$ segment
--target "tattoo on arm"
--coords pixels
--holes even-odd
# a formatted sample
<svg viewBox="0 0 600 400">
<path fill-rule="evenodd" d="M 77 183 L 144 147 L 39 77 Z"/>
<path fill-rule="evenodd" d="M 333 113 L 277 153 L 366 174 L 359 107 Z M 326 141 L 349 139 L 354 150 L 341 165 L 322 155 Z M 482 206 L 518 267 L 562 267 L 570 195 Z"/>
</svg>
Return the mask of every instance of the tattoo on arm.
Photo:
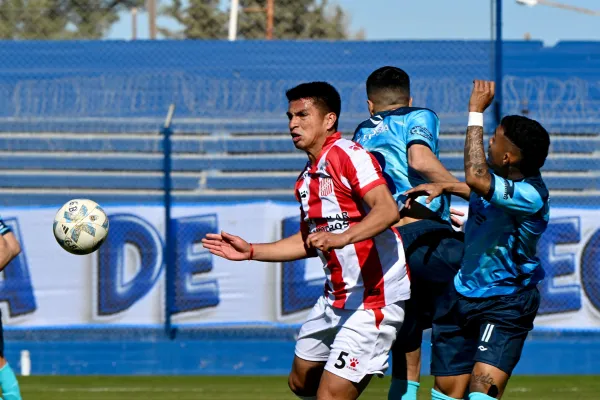
<svg viewBox="0 0 600 400">
<path fill-rule="evenodd" d="M 469 126 L 467 129 L 467 135 L 465 143 L 464 158 L 465 175 L 467 182 L 476 183 L 472 187 L 478 194 L 485 195 L 489 190 L 491 177 L 488 169 L 484 147 L 483 138 L 483 128 L 479 126 Z"/>
</svg>

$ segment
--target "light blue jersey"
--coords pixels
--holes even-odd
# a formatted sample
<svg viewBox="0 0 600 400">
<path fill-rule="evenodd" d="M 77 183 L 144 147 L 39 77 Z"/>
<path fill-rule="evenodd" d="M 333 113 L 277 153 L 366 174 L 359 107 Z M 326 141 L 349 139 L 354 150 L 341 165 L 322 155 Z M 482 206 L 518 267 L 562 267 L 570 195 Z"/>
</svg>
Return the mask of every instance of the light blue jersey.
<svg viewBox="0 0 600 400">
<path fill-rule="evenodd" d="M 478 298 L 512 294 L 524 289 L 534 287 L 544 278 L 545 274 L 539 260 L 536 256 L 536 246 L 541 236 L 547 227 L 549 218 L 549 193 L 540 175 L 517 181 L 511 181 L 492 174 L 490 193 L 484 198 L 472 193 L 470 198 L 468 219 L 465 228 L 465 250 L 462 266 L 454 281 L 457 291 L 465 296 Z"/>
<path fill-rule="evenodd" d="M 353 139 L 374 155 L 382 167 L 384 175 L 394 199 L 402 204 L 407 198 L 401 194 L 406 191 L 421 184 L 430 183 L 416 171 L 408 167 L 408 147 L 417 144 L 429 147 L 434 154 L 439 157 L 438 137 L 439 133 L 439 119 L 433 111 L 427 109 L 410 107 L 403 107 L 397 109 L 378 113 L 358 126 Z M 420 197 L 415 200 L 427 207 L 445 221 L 449 221 L 450 195 L 442 195 L 434 200 L 429 204 L 425 204 L 426 197 Z"/>
</svg>

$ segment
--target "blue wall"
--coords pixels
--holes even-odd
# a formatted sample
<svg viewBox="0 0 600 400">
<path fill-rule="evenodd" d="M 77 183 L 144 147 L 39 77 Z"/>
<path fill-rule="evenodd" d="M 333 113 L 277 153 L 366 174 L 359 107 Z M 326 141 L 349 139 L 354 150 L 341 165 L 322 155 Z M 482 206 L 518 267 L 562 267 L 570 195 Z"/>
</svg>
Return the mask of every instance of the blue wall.
<svg viewBox="0 0 600 400">
<path fill-rule="evenodd" d="M 19 369 L 20 350 L 29 350 L 31 354 L 32 370 L 33 375 L 237 375 L 285 375 L 289 372 L 294 352 L 294 336 L 296 329 L 292 327 L 275 329 L 258 327 L 254 329 L 200 329 L 180 331 L 174 341 L 166 339 L 162 330 L 157 328 L 101 329 L 81 329 L 39 330 L 29 331 L 11 329 L 6 332 L 6 358 Z M 532 333 L 527 340 L 522 358 L 514 374 L 600 374 L 600 331 L 550 331 L 540 330 Z M 426 334 L 423 349 L 424 360 L 430 358 L 429 338 Z M 422 372 L 428 375 L 429 367 L 425 361 Z"/>
<path fill-rule="evenodd" d="M 391 64 L 403 67 L 412 75 L 415 104 L 432 108 L 442 116 L 443 130 L 462 129 L 471 82 L 475 78 L 492 78 L 492 47 L 489 41 L 409 41 L 398 42 L 257 41 L 238 42 L 188 41 L 138 41 L 0 42 L 0 130 L 87 130 L 146 131 L 164 119 L 169 103 L 176 102 L 176 122 L 181 130 L 269 130 L 285 128 L 285 90 L 302 80 L 329 80 L 342 92 L 343 108 L 342 121 L 346 130 L 352 130 L 366 112 L 364 80 L 375 68 Z M 520 113 L 525 110 L 555 131 L 594 133 L 600 118 L 600 42 L 563 42 L 546 49 L 541 42 L 505 42 L 505 89 L 504 110 L 508 113 Z"/>
</svg>

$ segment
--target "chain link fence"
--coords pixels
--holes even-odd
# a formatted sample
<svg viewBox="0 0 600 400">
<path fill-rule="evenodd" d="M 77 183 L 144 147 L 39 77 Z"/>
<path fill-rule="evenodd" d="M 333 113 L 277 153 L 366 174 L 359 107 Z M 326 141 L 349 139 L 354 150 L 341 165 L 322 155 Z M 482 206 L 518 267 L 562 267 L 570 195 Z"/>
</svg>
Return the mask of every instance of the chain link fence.
<svg viewBox="0 0 600 400">
<path fill-rule="evenodd" d="M 206 233 L 224 230 L 259 243 L 285 238 L 298 229 L 298 211 L 291 188 L 307 157 L 294 149 L 287 131 L 285 91 L 300 82 L 320 80 L 331 82 L 342 94 L 341 131 L 350 138 L 357 124 L 368 117 L 365 80 L 372 71 L 387 64 L 401 67 L 411 75 L 414 106 L 431 108 L 440 116 L 442 161 L 456 176 L 463 177 L 462 151 L 468 99 L 473 79 L 494 79 L 494 55 L 491 41 L 403 41 L 391 42 L 292 40 L 222 42 L 218 41 L 167 40 L 163 41 L 3 41 L 0 46 L 0 164 L 3 215 L 18 222 L 25 252 L 20 264 L 21 278 L 29 276 L 38 305 L 27 315 L 3 314 L 11 339 L 23 348 L 44 336 L 54 324 L 85 353 L 86 343 L 94 341 L 100 350 L 102 340 L 134 350 L 138 341 L 150 344 L 135 357 L 117 361 L 119 368 L 139 362 L 138 373 L 157 373 L 235 371 L 236 357 L 224 363 L 215 358 L 203 364 L 192 358 L 159 366 L 165 354 L 176 350 L 162 340 L 192 338 L 243 340 L 290 340 L 323 288 L 323 270 L 315 259 L 280 264 L 228 263 L 209 255 L 199 242 Z M 539 250 L 550 279 L 544 283 L 540 325 L 552 327 L 595 327 L 600 321 L 586 316 L 589 310 L 600 310 L 600 290 L 598 284 L 598 227 L 593 216 L 600 206 L 598 144 L 600 90 L 598 75 L 577 73 L 598 65 L 582 56 L 600 48 L 599 43 L 561 43 L 547 50 L 540 42 L 506 42 L 504 49 L 503 107 L 506 114 L 523 114 L 539 120 L 552 131 L 552 152 L 544 170 L 556 212 Z M 97 253 L 86 258 L 64 255 L 49 235 L 53 211 L 72 198 L 90 198 L 101 204 L 111 218 L 109 239 Z M 106 373 L 111 356 L 91 364 L 65 367 L 50 361 L 56 352 L 40 364 L 45 372 L 66 373 L 70 371 Z M 258 23 L 255 33 L 247 19 L 266 17 L 260 13 L 242 18 L 245 39 L 261 36 L 265 26 Z M 161 129 L 170 105 L 175 105 L 168 152 Z M 175 2 L 170 12 L 182 21 L 193 14 Z M 285 38 L 283 19 L 275 15 L 275 37 Z M 490 133 L 496 123 L 492 114 L 486 115 L 486 130 Z M 222 23 L 214 38 L 224 38 L 226 22 L 221 14 Z M 567 54 L 578 54 L 566 71 L 563 62 Z M 58 318 L 46 304 L 56 304 L 64 313 Z M 547 62 L 542 72 L 534 61 L 543 55 Z M 55 293 L 65 289 L 76 302 Z M 166 154 L 171 180 L 165 180 Z M 255 371 L 262 371 L 266 362 L 256 362 Z M 266 7 L 262 1 L 242 7 Z M 39 221 L 48 221 L 47 233 Z M 171 196 L 165 201 L 165 184 Z M 567 321 L 565 312 L 577 315 Z"/>
</svg>

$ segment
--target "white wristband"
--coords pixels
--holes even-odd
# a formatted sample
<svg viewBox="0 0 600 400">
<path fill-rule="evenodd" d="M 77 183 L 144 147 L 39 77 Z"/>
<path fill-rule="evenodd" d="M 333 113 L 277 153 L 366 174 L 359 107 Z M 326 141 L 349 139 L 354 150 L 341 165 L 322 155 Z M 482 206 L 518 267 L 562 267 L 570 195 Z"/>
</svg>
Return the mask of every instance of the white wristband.
<svg viewBox="0 0 600 400">
<path fill-rule="evenodd" d="M 469 112 L 468 122 L 468 126 L 479 126 L 483 127 L 483 113 L 475 112 Z"/>
</svg>

